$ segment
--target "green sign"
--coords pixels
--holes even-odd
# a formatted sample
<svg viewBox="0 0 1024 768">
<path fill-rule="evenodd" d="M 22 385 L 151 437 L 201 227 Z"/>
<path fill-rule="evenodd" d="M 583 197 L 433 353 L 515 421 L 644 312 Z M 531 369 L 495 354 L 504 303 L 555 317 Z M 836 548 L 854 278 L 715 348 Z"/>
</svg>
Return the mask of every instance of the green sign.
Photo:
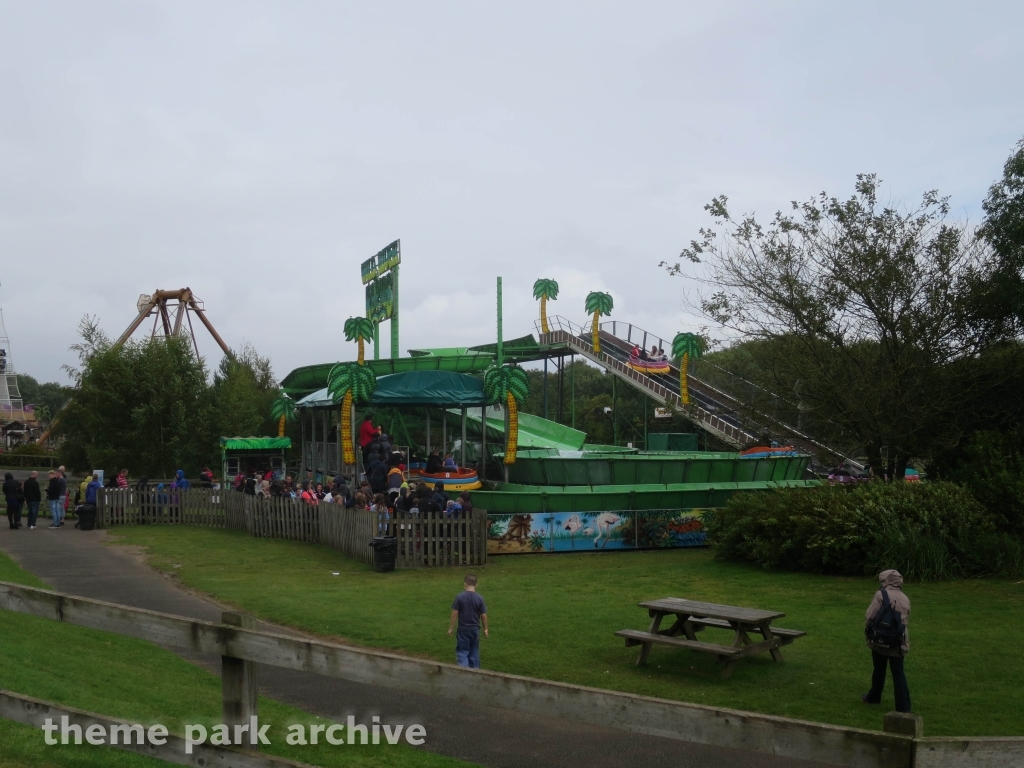
<svg viewBox="0 0 1024 768">
<path fill-rule="evenodd" d="M 393 317 L 394 303 L 394 273 L 389 273 L 377 278 L 365 286 L 366 300 L 366 317 L 376 324 L 380 323 Z"/>
<path fill-rule="evenodd" d="M 369 283 L 401 263 L 400 240 L 396 240 L 380 251 L 361 265 L 362 281 L 364 285 Z"/>
</svg>

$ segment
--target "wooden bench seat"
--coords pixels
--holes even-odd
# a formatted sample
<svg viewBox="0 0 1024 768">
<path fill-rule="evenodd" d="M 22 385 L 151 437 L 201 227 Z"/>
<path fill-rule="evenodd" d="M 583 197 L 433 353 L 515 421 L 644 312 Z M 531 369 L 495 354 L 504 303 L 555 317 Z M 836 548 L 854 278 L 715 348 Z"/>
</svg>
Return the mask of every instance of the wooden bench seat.
<svg viewBox="0 0 1024 768">
<path fill-rule="evenodd" d="M 700 631 L 707 627 L 729 629 L 733 627 L 725 620 L 706 618 L 691 618 L 690 622 L 694 627 L 695 631 Z M 771 631 L 774 636 L 794 639 L 806 636 L 807 632 L 798 630 L 781 628 L 772 626 Z"/>
<path fill-rule="evenodd" d="M 740 648 L 693 640 L 689 640 L 684 637 L 674 637 L 667 635 L 627 629 L 614 632 L 615 635 L 625 638 L 627 647 L 649 643 L 654 643 L 686 648 L 725 657 L 734 657 L 743 653 L 744 649 Z"/>
</svg>

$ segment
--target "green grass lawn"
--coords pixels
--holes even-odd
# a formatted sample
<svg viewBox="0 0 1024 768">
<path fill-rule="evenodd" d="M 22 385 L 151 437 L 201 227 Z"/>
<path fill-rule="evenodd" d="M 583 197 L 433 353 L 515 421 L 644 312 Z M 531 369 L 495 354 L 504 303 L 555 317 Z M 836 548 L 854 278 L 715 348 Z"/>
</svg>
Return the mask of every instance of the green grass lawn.
<svg viewBox="0 0 1024 768">
<path fill-rule="evenodd" d="M 0 687 L 14 692 L 144 724 L 161 722 L 173 732 L 183 733 L 183 723 L 220 723 L 221 695 L 219 678 L 150 643 L 12 612 L 0 611 Z M 275 724 L 268 734 L 273 746 L 263 747 L 266 752 L 321 766 L 355 766 L 359 768 L 453 768 L 470 765 L 404 745 L 358 750 L 328 746 L 289 746 L 285 744 L 286 724 L 327 722 L 272 700 L 260 699 L 261 720 Z M 86 745 L 46 746 L 42 730 L 0 719 L 0 768 L 64 766 L 68 768 L 157 768 L 168 763 L 110 748 Z M 0 553 L 0 580 L 46 587 Z"/>
<path fill-rule="evenodd" d="M 484 668 L 573 683 L 879 730 L 883 713 L 893 707 L 890 679 L 882 707 L 866 707 L 858 697 L 869 688 L 870 655 L 863 642 L 863 613 L 876 587 L 872 580 L 770 572 L 753 567 L 715 561 L 706 550 L 677 550 L 656 552 L 498 557 L 481 569 L 479 590 L 488 602 L 492 638 L 481 641 Z M 252 538 L 237 532 L 196 528 L 147 526 L 114 529 L 118 541 L 147 547 L 152 565 L 174 573 L 185 584 L 264 618 L 344 641 L 454 662 L 453 643 L 446 633 L 451 600 L 461 588 L 462 570 L 421 570 L 380 574 L 317 545 Z M 907 670 L 915 712 L 924 716 L 928 735 L 1024 735 L 1024 660 L 1018 649 L 1015 619 L 1024 608 L 1024 583 L 988 580 L 906 586 L 913 603 Z M 739 662 L 731 679 L 722 682 L 717 665 L 703 654 L 655 646 L 647 668 L 635 667 L 638 648 L 626 649 L 614 630 L 647 627 L 649 620 L 637 601 L 668 596 L 785 611 L 777 625 L 805 630 L 809 635 L 784 649 L 785 664 L 774 664 L 766 654 Z M 707 630 L 702 639 L 732 641 L 723 630 Z"/>
</svg>

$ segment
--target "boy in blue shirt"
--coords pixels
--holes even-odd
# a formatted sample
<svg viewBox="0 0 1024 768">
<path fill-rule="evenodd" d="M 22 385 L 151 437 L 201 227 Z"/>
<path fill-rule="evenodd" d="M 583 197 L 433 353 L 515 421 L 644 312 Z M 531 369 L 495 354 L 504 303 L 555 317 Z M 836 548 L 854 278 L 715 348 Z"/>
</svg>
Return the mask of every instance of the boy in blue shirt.
<svg viewBox="0 0 1024 768">
<path fill-rule="evenodd" d="M 456 636 L 456 660 L 459 665 L 472 668 L 480 668 L 479 649 L 481 623 L 482 623 L 484 638 L 489 637 L 486 605 L 482 597 L 476 592 L 477 578 L 475 574 L 467 574 L 464 579 L 465 590 L 458 595 L 453 602 L 448 635 L 452 635 L 457 623 L 458 629 Z"/>
</svg>

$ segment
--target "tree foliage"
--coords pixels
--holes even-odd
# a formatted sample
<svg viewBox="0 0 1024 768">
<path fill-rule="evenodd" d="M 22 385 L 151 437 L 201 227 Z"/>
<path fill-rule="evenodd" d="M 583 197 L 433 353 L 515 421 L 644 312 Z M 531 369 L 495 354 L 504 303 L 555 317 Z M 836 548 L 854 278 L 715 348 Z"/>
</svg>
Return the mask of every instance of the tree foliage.
<svg viewBox="0 0 1024 768">
<path fill-rule="evenodd" d="M 213 392 L 215 407 L 215 430 L 219 436 L 254 436 L 276 434 L 276 421 L 270 413 L 272 402 L 280 395 L 269 359 L 260 356 L 254 347 L 247 343 L 240 349 L 222 358 L 213 382 Z"/>
<path fill-rule="evenodd" d="M 169 478 L 178 468 L 195 475 L 203 464 L 212 461 L 216 455 L 214 395 L 207 383 L 207 373 L 202 360 L 196 360 L 188 343 L 184 339 L 173 338 L 166 340 L 130 341 L 117 348 L 103 342 L 93 345 L 83 340 L 80 368 L 76 370 L 78 383 L 73 396 L 55 428 L 56 436 L 62 439 L 61 454 L 66 464 L 78 471 L 100 467 L 112 471 L 128 466 L 134 474 Z"/>
<path fill-rule="evenodd" d="M 30 375 L 18 373 L 18 385 L 22 400 L 26 404 L 35 404 L 37 418 L 44 421 L 42 408 L 46 408 L 46 412 L 50 417 L 61 409 L 72 393 L 72 388 L 53 382 L 41 383 Z"/>
<path fill-rule="evenodd" d="M 131 340 L 120 346 L 112 345 L 94 317 L 85 317 L 79 325 L 80 341 L 71 347 L 79 356 L 79 366 L 65 368 L 76 383 L 67 406 L 56 423 L 53 435 L 61 440 L 60 452 L 64 462 L 77 471 L 103 468 L 112 471 L 125 467 L 135 476 L 170 477 L 179 468 L 194 476 L 204 464 L 215 464 L 219 454 L 219 436 L 275 435 L 270 407 L 279 393 L 269 360 L 261 356 L 249 343 L 222 359 L 211 384 L 204 361 L 196 358 L 189 342 L 183 338 Z"/>
<path fill-rule="evenodd" d="M 914 209 L 879 203 L 880 181 L 873 175 L 859 175 L 853 195 L 845 201 L 822 193 L 763 224 L 751 215 L 734 219 L 723 196 L 706 206 L 718 226 L 701 230 L 701 238 L 682 251 L 684 261 L 702 266 L 697 276 L 707 287 L 696 301 L 702 313 L 745 340 L 759 342 L 755 398 L 772 393 L 797 400 L 815 436 L 837 445 L 865 450 L 875 470 L 900 477 L 909 457 L 927 458 L 957 442 L 964 428 L 963 402 L 998 384 L 999 372 L 981 375 L 974 361 L 1006 338 L 1004 331 L 976 313 L 977 286 L 989 283 L 999 262 L 966 225 L 948 219 L 949 201 L 929 191 Z M 683 264 L 666 265 L 671 273 L 681 273 Z"/>
<path fill-rule="evenodd" d="M 997 258 L 997 264 L 992 279 L 980 285 L 977 304 L 979 315 L 1001 332 L 1019 334 L 1024 327 L 1024 139 L 1022 139 L 1005 163 L 1002 177 L 991 186 L 983 205 L 986 216 L 977 233 L 992 248 Z"/>
</svg>

